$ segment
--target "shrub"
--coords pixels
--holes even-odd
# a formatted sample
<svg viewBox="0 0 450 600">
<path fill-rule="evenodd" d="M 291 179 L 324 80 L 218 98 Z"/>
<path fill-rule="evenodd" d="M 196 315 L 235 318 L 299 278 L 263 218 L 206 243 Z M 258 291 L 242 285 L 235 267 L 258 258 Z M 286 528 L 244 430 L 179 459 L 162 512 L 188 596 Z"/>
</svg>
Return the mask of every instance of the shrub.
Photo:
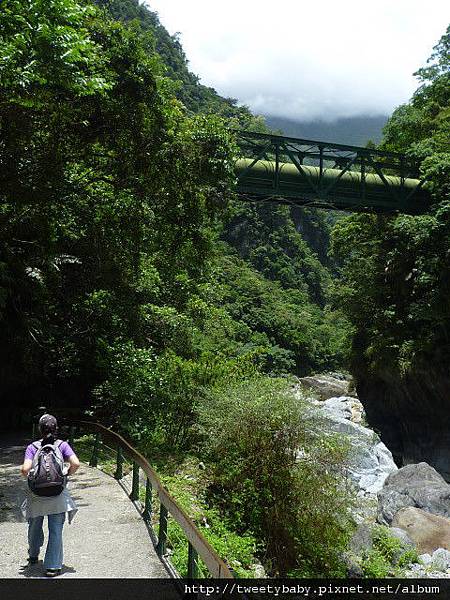
<svg viewBox="0 0 450 600">
<path fill-rule="evenodd" d="M 240 531 L 251 531 L 264 545 L 264 562 L 272 575 L 284 575 L 291 572 L 297 576 L 343 575 L 345 571 L 341 558 L 350 533 L 349 496 L 343 485 L 343 463 L 347 450 L 338 438 L 320 433 L 320 423 L 304 400 L 294 396 L 287 380 L 259 377 L 218 389 L 208 395 L 199 407 L 199 419 L 204 441 L 203 451 L 211 463 L 212 472 L 211 497 Z"/>
<path fill-rule="evenodd" d="M 194 425 L 196 417 L 196 406 L 208 387 L 231 378 L 240 378 L 256 371 L 251 354 L 241 356 L 239 360 L 205 353 L 197 360 L 182 358 L 169 349 L 158 355 L 153 348 L 141 348 L 130 342 L 118 342 L 104 349 L 103 360 L 108 377 L 92 391 L 97 401 L 95 411 L 99 419 L 116 426 L 138 443 L 142 451 L 152 453 L 157 449 L 170 451 L 184 449 L 193 443 Z"/>
<path fill-rule="evenodd" d="M 198 457 L 190 456 L 182 458 L 178 456 L 167 460 L 167 456 L 157 467 L 163 484 L 182 509 L 186 512 L 204 536 L 222 559 L 233 568 L 237 577 L 254 577 L 256 540 L 249 534 L 243 535 L 238 534 L 217 509 L 208 505 L 205 495 L 209 479 L 208 468 L 199 461 Z M 187 577 L 188 546 L 186 537 L 181 528 L 173 518 L 169 518 L 168 525 L 168 545 L 170 560 L 181 577 Z M 199 568 L 198 577 L 208 577 L 208 569 L 199 557 L 197 563 Z M 158 519 L 154 513 L 154 522 L 156 526 Z"/>
<path fill-rule="evenodd" d="M 382 578 L 390 576 L 403 577 L 403 568 L 409 564 L 414 562 L 418 562 L 418 554 L 416 550 L 407 546 L 391 534 L 388 527 L 378 525 L 373 528 L 372 533 L 373 548 L 363 556 L 361 563 L 365 577 L 372 578 Z"/>
</svg>

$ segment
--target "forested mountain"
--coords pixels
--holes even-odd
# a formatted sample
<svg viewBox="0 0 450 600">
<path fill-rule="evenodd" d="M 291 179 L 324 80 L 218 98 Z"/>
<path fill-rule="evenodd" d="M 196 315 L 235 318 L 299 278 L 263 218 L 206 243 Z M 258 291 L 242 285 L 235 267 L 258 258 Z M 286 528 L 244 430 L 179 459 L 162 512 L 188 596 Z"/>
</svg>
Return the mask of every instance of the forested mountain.
<svg viewBox="0 0 450 600">
<path fill-rule="evenodd" d="M 244 126 L 251 124 L 253 129 L 258 122 L 246 107 L 238 108 L 236 100 L 224 98 L 218 95 L 214 89 L 201 84 L 198 77 L 189 70 L 186 56 L 176 35 L 171 36 L 160 22 L 158 16 L 148 8 L 137 0 L 93 0 L 97 5 L 104 7 L 113 18 L 126 23 L 132 23 L 142 31 L 151 35 L 153 47 L 162 59 L 166 75 L 176 82 L 174 92 L 178 98 L 191 113 L 211 113 L 233 119 L 230 124 Z M 261 120 L 262 125 L 264 129 L 263 120 Z"/>
<path fill-rule="evenodd" d="M 341 302 L 356 329 L 352 353 L 352 370 L 358 382 L 359 393 L 374 426 L 378 429 L 400 463 L 426 461 L 450 478 L 450 456 L 448 450 L 449 409 L 448 405 L 450 344 L 450 27 L 440 41 L 426 66 L 416 73 L 420 85 L 410 102 L 396 109 L 386 126 L 382 149 L 405 152 L 421 161 L 421 169 L 435 202 L 429 214 L 422 216 L 377 217 L 369 215 L 355 215 L 336 226 L 332 246 L 344 264 L 340 289 Z"/>
<path fill-rule="evenodd" d="M 275 331 L 284 329 L 283 323 L 277 321 L 273 310 L 263 302 L 259 310 L 266 318 L 257 320 L 250 317 L 254 312 L 254 303 L 263 300 L 250 295 L 238 311 L 232 311 L 239 321 L 252 325 L 260 348 L 263 339 L 270 357 L 274 354 L 285 357 L 279 367 L 272 357 L 267 359 L 275 372 L 286 370 L 304 374 L 312 369 L 335 368 L 342 366 L 345 360 L 346 348 L 344 340 L 347 329 L 341 315 L 334 313 L 328 308 L 332 263 L 328 255 L 330 230 L 333 218 L 319 210 L 290 209 L 275 205 L 249 205 L 230 198 L 229 209 L 222 221 L 221 239 L 227 242 L 216 256 L 218 263 L 236 252 L 248 269 L 255 271 L 254 276 L 262 280 L 268 279 L 290 292 L 304 294 L 301 301 L 283 303 L 280 296 L 280 304 L 288 320 L 295 317 L 291 313 L 297 304 L 303 317 L 304 346 L 284 335 L 275 335 Z M 200 84 L 197 76 L 190 71 L 186 57 L 176 36 L 170 36 L 155 13 L 135 0 L 97 0 L 97 4 L 104 5 L 113 17 L 139 28 L 152 36 L 154 48 L 162 60 L 168 76 L 175 82 L 174 93 L 186 108 L 188 114 L 213 114 L 226 118 L 228 128 L 240 127 L 254 131 L 270 131 L 263 118 L 252 114 L 247 107 L 238 107 L 236 101 L 219 96 L 216 91 Z M 317 325 L 324 330 L 320 343 L 312 342 Z M 304 320 L 304 308 L 315 316 Z M 247 349 L 255 342 L 246 339 Z M 336 332 L 330 324 L 335 320 Z M 276 319 L 270 326 L 268 319 Z"/>
<path fill-rule="evenodd" d="M 304 233 L 300 234 L 287 207 L 244 204 L 221 191 L 208 191 L 209 165 L 218 164 L 214 184 L 219 184 L 229 141 L 226 132 L 219 141 L 217 114 L 231 116 L 231 125 L 265 128 L 263 121 L 201 85 L 189 71 L 181 45 L 165 31 L 155 15 L 134 0 L 98 2 L 109 14 L 130 24 L 126 29 L 109 24 L 99 28 L 99 20 L 87 6 L 67 19 L 68 27 L 81 36 L 93 26 L 92 45 L 56 39 L 54 52 L 65 47 L 71 63 L 55 56 L 44 59 L 47 41 L 36 51 L 33 37 L 23 40 L 34 57 L 30 73 L 23 64 L 17 39 L 11 50 L 5 37 L 2 70 L 2 188 L 6 204 L 3 211 L 2 302 L 2 363 L 5 398 L 25 397 L 32 406 L 59 396 L 82 397 L 86 404 L 98 384 L 106 395 L 103 381 L 111 360 L 100 350 L 125 343 L 127 331 L 138 347 L 147 338 L 156 352 L 171 352 L 181 360 L 209 360 L 203 346 L 204 334 L 186 336 L 188 331 L 205 330 L 207 310 L 225 312 L 224 301 L 227 297 L 227 332 L 220 334 L 227 342 L 223 348 L 223 360 L 249 361 L 271 372 L 300 372 L 340 366 L 345 352 L 340 318 L 327 308 L 331 278 L 326 248 L 330 226 L 321 212 L 296 211 L 296 218 Z M 239 261 L 264 288 L 283 289 L 285 293 L 242 294 L 238 308 L 229 303 L 234 294 L 222 274 L 223 268 L 239 270 Z M 175 196 L 189 194 L 189 164 L 197 159 L 205 191 L 180 212 Z M 154 200 L 167 197 L 169 174 L 180 165 L 186 170 L 182 185 L 171 199 L 173 209 L 166 208 L 167 200 Z M 3 14 L 10 31 L 16 23 L 13 9 Z M 143 140 L 149 127 L 153 141 L 150 152 Z M 154 198 L 146 208 L 136 197 L 148 198 L 151 193 Z M 50 23 L 55 16 L 49 9 L 40 16 Z M 50 88 L 58 100 L 45 102 Z M 138 175 L 148 162 L 153 166 L 145 175 Z M 23 208 L 13 201 L 19 189 Z M 91 66 L 82 77 L 82 60 Z M 302 319 L 302 328 L 286 326 Z M 117 158 L 126 147 L 127 161 Z M 122 37 L 130 45 L 125 49 L 118 40 Z M 172 103 L 175 93 L 184 105 Z M 178 337 L 186 342 L 183 348 L 175 343 Z M 200 314 L 191 307 L 205 304 Z M 147 309 L 129 307 L 136 301 Z M 320 344 L 316 340 L 316 330 L 322 331 Z M 98 159 L 102 175 L 92 164 Z M 204 120 L 197 113 L 215 115 Z M 152 292 L 138 291 L 150 284 Z M 193 148 L 193 139 L 198 139 L 198 151 Z M 83 222 L 89 213 L 92 217 L 88 225 Z M 92 202 L 101 193 L 103 202 Z M 233 175 L 229 168 L 224 181 Z"/>
<path fill-rule="evenodd" d="M 284 135 L 314 140 L 320 140 L 351 145 L 365 146 L 369 140 L 377 144 L 381 141 L 383 128 L 386 124 L 388 116 L 367 116 L 343 118 L 328 122 L 317 120 L 302 122 L 275 116 L 266 116 L 266 122 L 272 129 L 282 131 Z"/>
<path fill-rule="evenodd" d="M 345 354 L 346 320 L 330 308 L 331 263 L 326 251 L 330 227 L 323 213 L 296 210 L 295 219 L 287 207 L 244 203 L 234 197 L 234 140 L 230 127 L 266 128 L 262 119 L 202 86 L 190 72 L 180 45 L 137 0 L 99 2 L 97 7 L 85 0 L 5 0 L 0 17 L 0 355 L 2 428 L 33 415 L 37 407 L 82 409 L 131 438 L 149 457 L 179 455 L 179 469 L 190 454 L 209 457 L 208 477 L 196 501 L 216 515 L 223 555 L 239 556 L 242 572 L 249 574 L 256 547 L 267 548 L 268 565 L 274 574 L 294 569 L 301 554 L 305 572 L 321 573 L 327 564 L 339 571 L 347 523 L 337 477 L 340 451 L 324 444 L 291 396 L 287 376 L 341 366 Z M 225 445 L 238 434 L 234 427 L 244 406 L 252 429 L 233 448 L 233 471 L 228 471 L 216 433 L 206 425 L 218 415 L 215 402 L 232 394 L 235 402 L 225 410 L 231 429 L 221 431 Z M 314 457 L 314 469 L 302 478 L 296 473 L 296 448 L 305 438 Z M 301 487 L 312 478 L 322 482 L 315 498 L 317 510 L 309 515 L 302 508 L 308 496 Z M 272 514 L 280 504 L 294 507 L 289 518 L 275 532 Z M 320 518 L 329 524 L 317 552 L 314 525 Z M 251 485 L 256 509 L 242 514 L 236 508 L 245 503 Z M 239 469 L 249 486 L 227 491 Z M 250 481 L 244 471 L 258 456 L 259 466 Z M 276 459 L 278 483 L 264 480 Z M 278 439 L 272 450 L 264 442 Z M 277 438 L 281 422 L 286 435 Z M 294 533 L 300 528 L 304 533 L 300 541 Z"/>
<path fill-rule="evenodd" d="M 420 374 L 433 364 L 427 390 L 445 380 L 448 361 L 449 236 L 448 191 L 448 34 L 440 44 L 433 64 L 420 72 L 424 84 L 410 104 L 397 110 L 387 126 L 384 147 L 409 151 L 420 158 L 437 203 L 432 213 L 421 218 L 354 216 L 335 226 L 332 257 L 327 255 L 333 216 L 317 211 L 243 202 L 234 196 L 234 127 L 267 130 L 265 121 L 201 84 L 189 70 L 181 45 L 138 0 L 67 0 L 3 0 L 0 21 L 0 402 L 3 428 L 34 414 L 35 407 L 88 409 L 90 415 L 128 436 L 149 458 L 158 459 L 168 478 L 176 465 L 178 492 L 196 506 L 191 517 L 199 521 L 205 512 L 215 525 L 209 533 L 224 559 L 235 562 L 237 575 L 251 576 L 256 553 L 270 575 L 339 576 L 346 572 L 342 557 L 351 530 L 348 494 L 339 478 L 345 450 L 336 438 L 325 437 L 300 398 L 293 397 L 289 375 L 345 367 L 349 336 L 354 332 L 352 367 L 362 391 L 382 389 L 386 397 L 409 377 L 413 388 Z M 193 482 L 186 465 L 202 462 L 205 472 Z M 307 448 L 308 460 L 298 462 L 298 448 Z"/>
</svg>

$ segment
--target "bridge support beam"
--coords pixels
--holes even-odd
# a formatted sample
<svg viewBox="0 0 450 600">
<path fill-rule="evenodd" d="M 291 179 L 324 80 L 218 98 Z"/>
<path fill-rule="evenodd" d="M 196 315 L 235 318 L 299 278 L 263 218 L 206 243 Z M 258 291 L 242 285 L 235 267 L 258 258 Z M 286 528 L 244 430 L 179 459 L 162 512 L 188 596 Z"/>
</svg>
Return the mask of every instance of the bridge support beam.
<svg viewBox="0 0 450 600">
<path fill-rule="evenodd" d="M 414 215 L 427 213 L 431 204 L 431 196 L 423 186 L 424 181 L 420 174 L 419 163 L 402 154 L 367 148 L 244 131 L 236 131 L 237 142 L 240 148 L 240 157 L 235 164 L 238 194 L 245 199 L 262 200 L 295 205 L 352 211 L 380 213 L 402 213 Z"/>
</svg>

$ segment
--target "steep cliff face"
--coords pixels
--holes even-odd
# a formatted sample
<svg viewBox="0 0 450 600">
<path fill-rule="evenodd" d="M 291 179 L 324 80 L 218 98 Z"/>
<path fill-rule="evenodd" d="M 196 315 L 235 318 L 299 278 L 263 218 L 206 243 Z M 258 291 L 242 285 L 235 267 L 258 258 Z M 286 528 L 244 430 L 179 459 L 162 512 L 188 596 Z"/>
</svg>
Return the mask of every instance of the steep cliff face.
<svg viewBox="0 0 450 600">
<path fill-rule="evenodd" d="M 358 394 L 365 408 L 370 424 L 379 431 L 383 440 L 393 453 L 399 465 L 423 461 L 435 467 L 446 479 L 450 480 L 450 195 L 450 155 L 448 142 L 450 134 L 450 26 L 436 46 L 426 66 L 416 73 L 421 85 L 408 103 L 397 108 L 385 127 L 382 148 L 389 151 L 406 152 L 421 162 L 421 173 L 435 203 L 425 216 L 390 215 L 386 217 L 368 215 L 352 216 L 337 223 L 332 233 L 332 249 L 342 265 L 342 278 L 335 298 L 351 321 L 353 328 L 351 371 L 357 383 Z"/>
<path fill-rule="evenodd" d="M 398 466 L 414 463 L 425 462 L 434 467 L 448 482 L 450 479 L 450 374 L 441 370 L 434 370 L 431 365 L 429 370 L 415 373 L 401 380 L 387 371 L 376 376 L 360 375 L 357 384 L 358 395 L 364 406 L 369 424 L 380 434 L 381 438 L 391 451 Z"/>
</svg>

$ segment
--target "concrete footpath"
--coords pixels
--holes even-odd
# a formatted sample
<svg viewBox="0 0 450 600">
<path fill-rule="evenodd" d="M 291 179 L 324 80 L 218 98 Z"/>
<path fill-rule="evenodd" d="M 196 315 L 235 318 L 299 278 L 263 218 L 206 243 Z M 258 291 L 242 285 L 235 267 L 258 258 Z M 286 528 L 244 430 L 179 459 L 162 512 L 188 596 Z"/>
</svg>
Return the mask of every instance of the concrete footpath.
<svg viewBox="0 0 450 600">
<path fill-rule="evenodd" d="M 69 482 L 69 489 L 78 506 L 79 510 L 71 524 L 66 521 L 64 528 L 64 564 L 61 577 L 66 578 L 169 578 L 168 574 L 155 551 L 145 524 L 133 504 L 117 481 L 98 470 L 83 464 Z M 27 566 L 27 526 L 19 509 L 26 491 L 26 480 L 20 475 L 19 468 L 22 463 L 25 446 L 30 440 L 2 437 L 0 441 L 0 578 L 38 578 L 43 576 L 42 560 L 45 552 L 45 540 L 39 564 Z M 45 519 L 44 532 L 47 541 L 47 528 Z"/>
</svg>

